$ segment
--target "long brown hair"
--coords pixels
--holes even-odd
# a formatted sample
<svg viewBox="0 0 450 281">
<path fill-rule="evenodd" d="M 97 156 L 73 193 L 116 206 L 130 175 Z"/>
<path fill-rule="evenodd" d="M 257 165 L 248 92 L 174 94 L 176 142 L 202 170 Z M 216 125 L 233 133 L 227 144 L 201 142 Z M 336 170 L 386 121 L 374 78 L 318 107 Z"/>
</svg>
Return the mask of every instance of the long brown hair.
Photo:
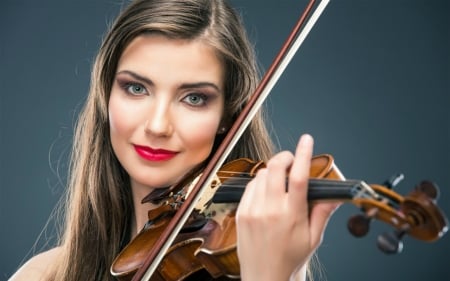
<svg viewBox="0 0 450 281">
<path fill-rule="evenodd" d="M 129 178 L 113 153 L 109 136 L 108 105 L 109 97 L 119 58 L 126 47 L 137 36 L 148 33 L 157 33 L 172 38 L 195 40 L 200 39 L 215 48 L 225 67 L 225 124 L 231 124 L 238 114 L 256 87 L 259 79 L 257 63 L 252 46 L 249 41 L 238 13 L 222 0 L 138 0 L 131 3 L 118 17 L 104 39 L 93 66 L 90 91 L 77 123 L 72 152 L 67 196 L 64 207 L 66 211 L 63 234 L 60 244 L 61 257 L 56 261 L 55 268 L 50 279 L 57 280 L 113 280 L 109 273 L 109 268 L 114 258 L 123 246 L 129 241 L 130 225 L 133 215 L 133 208 Z M 251 123 L 229 158 L 233 159 L 243 157 L 266 160 L 272 155 L 272 144 L 261 113 Z"/>
</svg>

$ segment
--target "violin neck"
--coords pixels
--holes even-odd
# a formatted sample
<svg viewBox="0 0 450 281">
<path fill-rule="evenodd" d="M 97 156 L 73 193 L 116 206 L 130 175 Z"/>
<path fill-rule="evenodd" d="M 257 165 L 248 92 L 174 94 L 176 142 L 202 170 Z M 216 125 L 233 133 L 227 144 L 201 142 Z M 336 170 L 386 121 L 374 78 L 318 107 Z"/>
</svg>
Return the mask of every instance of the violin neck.
<svg viewBox="0 0 450 281">
<path fill-rule="evenodd" d="M 357 194 L 361 185 L 361 181 L 351 180 L 342 181 L 338 180 L 316 179 L 310 179 L 308 186 L 308 201 L 319 201 L 328 200 L 345 201 L 352 200 Z M 239 202 L 245 189 L 245 183 L 249 181 L 245 178 L 236 178 L 222 183 L 220 187 L 216 192 L 212 200 L 213 203 L 235 203 Z M 286 182 L 286 187 L 288 186 Z"/>
<path fill-rule="evenodd" d="M 310 179 L 308 187 L 308 201 L 315 201 L 330 200 L 343 201 L 352 200 L 356 196 L 358 188 L 360 185 L 360 181 L 340 181 L 336 180 L 314 179 Z"/>
</svg>

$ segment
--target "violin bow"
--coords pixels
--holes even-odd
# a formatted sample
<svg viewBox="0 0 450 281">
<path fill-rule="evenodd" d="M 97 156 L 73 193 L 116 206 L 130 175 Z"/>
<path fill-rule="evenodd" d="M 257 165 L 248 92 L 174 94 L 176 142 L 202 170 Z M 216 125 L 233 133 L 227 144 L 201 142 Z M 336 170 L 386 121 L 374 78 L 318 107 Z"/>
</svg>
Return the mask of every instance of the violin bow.
<svg viewBox="0 0 450 281">
<path fill-rule="evenodd" d="M 235 145 L 258 111 L 274 86 L 304 41 L 314 25 L 328 4 L 330 0 L 310 0 L 282 47 L 280 51 L 263 77 L 260 83 L 252 96 L 230 129 L 214 155 L 213 156 L 187 198 L 176 213 L 146 258 L 143 264 L 132 278 L 132 281 L 139 281 L 143 280 L 148 281 L 154 273 L 183 226 L 187 221 L 195 206 L 195 203 L 199 201 L 207 187 L 212 182 L 215 175 L 223 164 Z"/>
</svg>

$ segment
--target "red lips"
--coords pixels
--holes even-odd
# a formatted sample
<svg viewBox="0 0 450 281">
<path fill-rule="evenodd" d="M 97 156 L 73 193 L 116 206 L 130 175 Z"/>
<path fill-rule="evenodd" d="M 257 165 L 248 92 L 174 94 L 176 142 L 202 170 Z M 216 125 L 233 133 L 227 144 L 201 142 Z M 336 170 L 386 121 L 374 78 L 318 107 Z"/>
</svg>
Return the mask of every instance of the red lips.
<svg viewBox="0 0 450 281">
<path fill-rule="evenodd" d="M 149 147 L 145 146 L 134 145 L 134 147 L 138 155 L 144 159 L 148 161 L 164 161 L 168 160 L 172 158 L 177 154 L 176 152 L 162 149 L 153 149 Z"/>
</svg>

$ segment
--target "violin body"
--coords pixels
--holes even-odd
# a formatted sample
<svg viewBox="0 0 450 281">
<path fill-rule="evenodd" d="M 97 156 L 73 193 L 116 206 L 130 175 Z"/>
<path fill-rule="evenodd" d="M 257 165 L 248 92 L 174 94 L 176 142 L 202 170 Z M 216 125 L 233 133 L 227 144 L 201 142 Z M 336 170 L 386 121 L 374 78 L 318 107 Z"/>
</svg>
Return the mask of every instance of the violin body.
<svg viewBox="0 0 450 281">
<path fill-rule="evenodd" d="M 232 278 L 239 278 L 239 263 L 236 252 L 236 240 L 235 209 L 233 210 L 228 210 L 220 223 L 213 219 L 205 220 L 205 224 L 199 229 L 188 232 L 184 231 L 178 235 L 176 240 L 165 256 L 151 280 L 158 281 L 167 280 L 184 280 L 193 274 L 204 269 L 214 278 L 225 276 Z M 123 280 L 130 280 L 134 274 L 142 264 L 142 261 L 148 253 L 170 220 L 171 216 L 164 216 L 164 218 L 158 219 L 149 227 L 145 228 L 121 254 L 113 265 L 112 270 L 113 274 Z"/>
</svg>

